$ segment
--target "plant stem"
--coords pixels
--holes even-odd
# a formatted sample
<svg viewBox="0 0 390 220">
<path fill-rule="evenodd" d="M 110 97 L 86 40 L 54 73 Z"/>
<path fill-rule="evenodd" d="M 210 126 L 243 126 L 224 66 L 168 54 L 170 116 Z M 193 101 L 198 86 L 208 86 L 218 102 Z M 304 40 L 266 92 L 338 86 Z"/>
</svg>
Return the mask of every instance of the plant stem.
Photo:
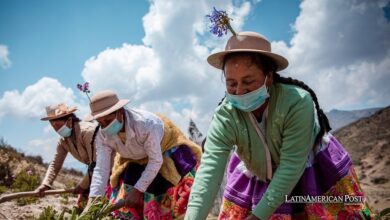
<svg viewBox="0 0 390 220">
<path fill-rule="evenodd" d="M 227 26 L 228 28 L 235 37 L 237 35 L 235 31 L 233 29 L 230 24 L 230 22 L 227 22 Z"/>
<path fill-rule="evenodd" d="M 87 92 L 84 93 L 87 95 L 87 96 L 91 104 L 91 100 Z"/>
</svg>

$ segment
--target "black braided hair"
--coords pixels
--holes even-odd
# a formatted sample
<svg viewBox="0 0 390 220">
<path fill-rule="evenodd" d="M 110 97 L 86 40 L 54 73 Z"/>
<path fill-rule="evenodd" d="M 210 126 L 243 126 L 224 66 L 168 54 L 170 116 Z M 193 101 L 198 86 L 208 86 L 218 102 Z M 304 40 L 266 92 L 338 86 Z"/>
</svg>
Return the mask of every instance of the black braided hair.
<svg viewBox="0 0 390 220">
<path fill-rule="evenodd" d="M 82 120 L 75 115 L 76 114 L 71 114 L 71 115 L 73 122 L 79 122 Z"/>
<path fill-rule="evenodd" d="M 316 137 L 315 142 L 316 144 L 320 142 L 325 132 L 329 132 L 331 129 L 328 118 L 320 107 L 317 96 L 316 95 L 314 91 L 307 85 L 303 82 L 293 78 L 289 77 L 288 78 L 280 76 L 278 73 L 274 72 L 273 76 L 274 78 L 274 83 L 280 83 L 298 86 L 299 87 L 307 91 L 311 95 L 312 99 L 315 104 L 317 115 L 320 126 L 320 130 Z"/>
<path fill-rule="evenodd" d="M 303 82 L 293 78 L 289 77 L 288 78 L 280 76 L 277 72 L 277 66 L 275 62 L 270 58 L 266 56 L 257 53 L 249 52 L 234 52 L 236 53 L 231 53 L 225 56 L 223 62 L 223 75 L 225 75 L 224 71 L 224 67 L 227 61 L 228 60 L 238 56 L 246 56 L 250 58 L 252 62 L 258 66 L 266 75 L 273 74 L 274 83 L 279 83 L 297 86 L 307 91 L 311 96 L 315 105 L 316 110 L 318 119 L 320 126 L 320 130 L 315 139 L 315 144 L 320 142 L 325 132 L 329 132 L 331 129 L 328 118 L 320 107 L 317 96 L 313 90 L 307 85 Z"/>
</svg>

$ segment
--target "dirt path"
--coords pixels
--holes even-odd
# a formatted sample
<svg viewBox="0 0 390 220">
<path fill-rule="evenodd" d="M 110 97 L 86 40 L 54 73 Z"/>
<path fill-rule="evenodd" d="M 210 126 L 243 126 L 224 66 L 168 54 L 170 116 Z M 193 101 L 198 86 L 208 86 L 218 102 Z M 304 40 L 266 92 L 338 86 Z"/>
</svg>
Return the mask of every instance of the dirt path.
<svg viewBox="0 0 390 220">
<path fill-rule="evenodd" d="M 19 206 L 16 204 L 16 200 L 11 201 L 0 204 L 0 220 L 7 219 L 15 220 L 18 219 L 27 219 L 33 216 L 38 217 L 44 208 L 48 206 L 52 206 L 56 210 L 59 212 L 65 208 L 71 209 L 76 202 L 77 198 L 69 196 L 66 204 L 60 201 L 64 201 L 64 198 L 58 195 L 52 195 L 40 199 L 36 203 L 23 206 Z"/>
</svg>

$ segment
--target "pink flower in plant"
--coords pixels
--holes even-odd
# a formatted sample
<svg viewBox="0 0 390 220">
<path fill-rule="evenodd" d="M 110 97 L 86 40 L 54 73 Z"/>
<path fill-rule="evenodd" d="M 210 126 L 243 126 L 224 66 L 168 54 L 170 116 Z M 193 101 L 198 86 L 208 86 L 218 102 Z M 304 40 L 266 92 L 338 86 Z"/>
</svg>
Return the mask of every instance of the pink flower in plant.
<svg viewBox="0 0 390 220">
<path fill-rule="evenodd" d="M 27 171 L 28 176 L 29 175 L 33 175 L 33 172 L 31 168 Z"/>
</svg>

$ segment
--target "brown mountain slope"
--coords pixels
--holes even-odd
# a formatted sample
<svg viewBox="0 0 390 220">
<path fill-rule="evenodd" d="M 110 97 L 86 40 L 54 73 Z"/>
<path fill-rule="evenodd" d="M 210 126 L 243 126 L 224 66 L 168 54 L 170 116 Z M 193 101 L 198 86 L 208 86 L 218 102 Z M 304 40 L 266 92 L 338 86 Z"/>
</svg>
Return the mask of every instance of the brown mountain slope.
<svg viewBox="0 0 390 220">
<path fill-rule="evenodd" d="M 361 183 L 361 185 L 369 200 L 375 210 L 381 210 L 390 206 L 390 106 L 376 112 L 374 115 L 367 118 L 362 119 L 347 126 L 341 129 L 334 134 L 347 150 L 351 156 Z"/>
</svg>

